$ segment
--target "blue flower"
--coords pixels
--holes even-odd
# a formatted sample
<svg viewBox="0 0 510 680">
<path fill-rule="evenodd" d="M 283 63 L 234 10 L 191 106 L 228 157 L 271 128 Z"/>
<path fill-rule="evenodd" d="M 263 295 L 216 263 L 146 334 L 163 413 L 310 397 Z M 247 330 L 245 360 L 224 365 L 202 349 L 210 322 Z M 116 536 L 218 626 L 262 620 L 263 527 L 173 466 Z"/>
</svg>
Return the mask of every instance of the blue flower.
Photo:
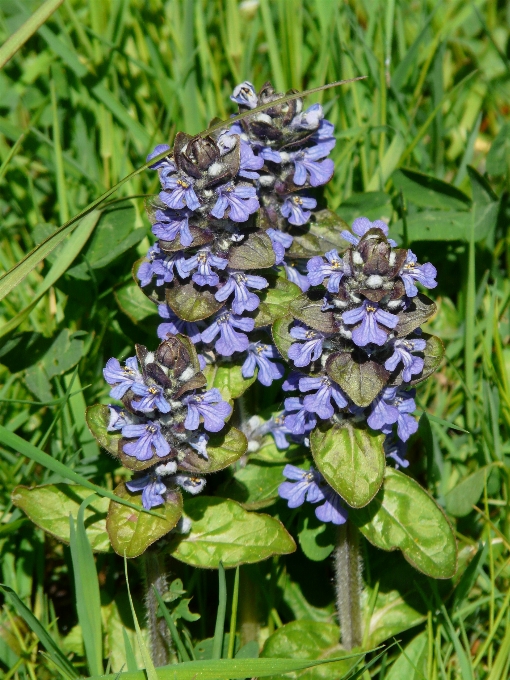
<svg viewBox="0 0 510 680">
<path fill-rule="evenodd" d="M 413 375 L 417 375 L 422 372 L 424 364 L 424 359 L 420 357 L 414 356 L 410 352 L 426 350 L 426 341 L 422 339 L 395 339 L 392 344 L 393 353 L 386 361 L 384 365 L 387 370 L 394 371 L 402 361 L 403 367 L 402 378 L 404 382 L 410 382 Z"/>
<path fill-rule="evenodd" d="M 112 405 L 108 405 L 110 412 L 110 417 L 109 422 L 107 427 L 107 431 L 121 430 L 125 425 L 140 422 L 136 415 L 130 413 L 118 406 Z"/>
<path fill-rule="evenodd" d="M 326 144 L 330 151 L 333 149 L 336 144 L 336 140 L 334 136 L 334 125 L 329 121 L 325 119 L 321 119 L 320 123 L 318 128 L 311 137 L 311 141 L 318 143 L 322 143 Z"/>
<path fill-rule="evenodd" d="M 409 461 L 405 458 L 407 450 L 406 444 L 399 439 L 394 437 L 392 434 L 386 437 L 384 444 L 384 449 L 386 457 L 395 460 L 395 466 L 398 470 L 399 467 L 406 468 L 409 466 Z"/>
<path fill-rule="evenodd" d="M 256 108 L 258 101 L 257 95 L 254 87 L 252 83 L 248 81 L 244 81 L 244 82 L 236 86 L 230 99 L 235 102 L 250 109 Z"/>
<path fill-rule="evenodd" d="M 209 436 L 207 434 L 200 432 L 201 433 L 196 433 L 192 436 L 188 438 L 188 442 L 191 447 L 196 450 L 198 454 L 204 458 L 205 460 L 209 460 L 207 449 L 207 444 L 209 440 Z"/>
<path fill-rule="evenodd" d="M 281 264 L 284 258 L 286 249 L 290 248 L 294 238 L 290 235 L 281 231 L 270 228 L 265 232 L 269 237 L 272 243 L 274 254 L 275 252 L 275 264 L 277 265 Z"/>
<path fill-rule="evenodd" d="M 415 411 L 416 406 L 414 400 L 414 390 L 407 391 L 400 388 L 388 387 L 390 388 L 384 388 L 371 405 L 371 412 L 367 420 L 368 425 L 373 429 L 382 431 L 387 434 L 391 433 L 393 424 L 397 423 L 397 433 L 399 438 L 405 442 L 413 434 L 417 431 L 418 425 L 417 421 L 410 414 Z"/>
<path fill-rule="evenodd" d="M 237 315 L 233 314 L 227 310 L 222 310 L 217 315 L 214 322 L 200 335 L 203 342 L 208 344 L 212 342 L 219 333 L 220 337 L 215 344 L 215 348 L 218 353 L 224 356 L 231 356 L 234 352 L 247 350 L 249 343 L 248 337 L 243 333 L 239 333 L 234 330 L 236 328 L 246 332 L 253 330 L 255 321 L 251 318 L 244 318 Z"/>
<path fill-rule="evenodd" d="M 418 290 L 413 281 L 418 281 L 426 288 L 431 289 L 437 286 L 435 279 L 437 272 L 436 268 L 430 263 L 426 263 L 422 265 L 418 264 L 416 256 L 411 250 L 408 250 L 406 261 L 400 272 L 400 276 L 404 284 L 407 296 L 412 298 L 418 294 Z"/>
<path fill-rule="evenodd" d="M 328 159 L 318 162 L 329 154 L 330 149 L 328 143 L 320 143 L 312 147 L 291 153 L 290 160 L 294 163 L 295 169 L 293 180 L 296 185 L 301 186 L 305 184 L 309 175 L 309 181 L 311 186 L 316 187 L 325 184 L 331 179 L 334 169 L 334 164 L 332 160 Z"/>
<path fill-rule="evenodd" d="M 162 413 L 168 413 L 171 409 L 170 405 L 164 396 L 164 391 L 162 387 L 158 385 L 154 385 L 148 386 L 143 383 L 134 383 L 131 388 L 134 394 L 143 398 L 139 401 L 132 401 L 131 404 L 134 409 L 143 412 L 150 412 L 157 409 Z"/>
<path fill-rule="evenodd" d="M 292 195 L 286 197 L 280 209 L 282 215 L 287 218 L 290 224 L 299 226 L 307 223 L 311 215 L 310 209 L 316 208 L 317 202 L 314 198 L 312 198 L 296 195 Z"/>
<path fill-rule="evenodd" d="M 296 397 L 289 397 L 284 401 L 285 411 L 285 424 L 289 429 L 292 434 L 297 435 L 305 434 L 312 430 L 315 426 L 317 421 L 316 417 L 305 408 L 302 398 Z"/>
<path fill-rule="evenodd" d="M 293 129 L 317 130 L 321 121 L 324 117 L 322 106 L 318 103 L 312 105 L 305 111 L 296 114 L 290 124 L 290 128 Z"/>
<path fill-rule="evenodd" d="M 159 197 L 161 201 L 171 209 L 181 209 L 187 206 L 192 211 L 196 210 L 200 205 L 193 186 L 195 181 L 183 173 L 179 173 L 165 178 L 163 184 L 165 191 L 160 192 Z"/>
<path fill-rule="evenodd" d="M 158 243 L 156 243 L 150 247 L 147 253 L 146 258 L 148 261 L 143 262 L 138 269 L 137 273 L 137 277 L 140 281 L 140 285 L 144 287 L 150 284 L 154 275 L 154 260 L 157 258 L 163 257 Z"/>
<path fill-rule="evenodd" d="M 161 433 L 161 427 L 158 421 L 147 421 L 146 423 L 136 424 L 129 424 L 123 427 L 122 432 L 123 437 L 137 440 L 128 442 L 123 445 L 123 450 L 126 454 L 137 458 L 137 460 L 143 461 L 151 459 L 155 452 L 158 457 L 165 457 L 170 453 L 171 447 Z"/>
<path fill-rule="evenodd" d="M 371 343 L 381 346 L 386 343 L 388 332 L 387 327 L 393 330 L 398 323 L 398 316 L 381 309 L 377 303 L 365 300 L 361 306 L 352 310 L 347 311 L 342 314 L 342 318 L 345 324 L 350 325 L 361 323 L 357 328 L 352 331 L 352 340 L 358 346 L 363 347 Z M 386 328 L 381 328 L 380 324 Z"/>
<path fill-rule="evenodd" d="M 291 345 L 288 352 L 289 359 L 292 359 L 297 367 L 303 367 L 309 365 L 312 361 L 316 361 L 321 356 L 324 338 L 324 334 L 318 331 L 311 329 L 307 329 L 304 325 L 300 324 L 293 327 L 290 331 L 290 336 L 298 340 L 304 340 L 304 343 L 298 342 Z"/>
<path fill-rule="evenodd" d="M 259 179 L 259 173 L 254 171 L 260 170 L 264 164 L 264 158 L 255 155 L 251 146 L 248 142 L 241 140 L 239 176 L 246 178 L 255 180 Z"/>
<path fill-rule="evenodd" d="M 141 287 L 143 287 L 151 283 L 153 277 L 156 276 L 156 286 L 160 286 L 170 282 L 174 279 L 174 266 L 182 276 L 182 267 L 184 260 L 181 251 L 168 256 L 161 252 L 157 243 L 149 249 L 147 254 L 148 262 L 143 262 L 138 269 L 137 274 Z"/>
<path fill-rule="evenodd" d="M 158 306 L 158 312 L 160 317 L 169 320 L 166 322 L 159 325 L 157 329 L 157 335 L 162 340 L 166 340 L 168 335 L 182 334 L 188 336 L 191 341 L 195 344 L 201 340 L 201 333 L 197 323 L 184 321 L 179 318 L 167 304 L 162 304 Z"/>
<path fill-rule="evenodd" d="M 219 275 L 212 269 L 225 269 L 228 263 L 227 259 L 213 255 L 209 250 L 200 250 L 195 255 L 188 259 L 183 261 L 180 267 L 180 274 L 185 278 L 195 269 L 199 270 L 193 274 L 192 279 L 197 285 L 203 286 L 207 285 L 212 286 L 216 286 L 219 282 Z"/>
<path fill-rule="evenodd" d="M 285 370 L 283 365 L 279 363 L 272 363 L 269 359 L 279 359 L 279 354 L 274 346 L 258 342 L 249 344 L 248 351 L 248 355 L 242 367 L 242 374 L 244 378 L 251 378 L 254 374 L 257 365 L 259 369 L 257 378 L 264 386 L 270 386 L 273 381 L 283 377 Z"/>
<path fill-rule="evenodd" d="M 180 474 L 173 476 L 170 480 L 192 495 L 196 495 L 202 492 L 206 484 L 206 478 L 190 474 Z"/>
<path fill-rule="evenodd" d="M 125 366 L 122 368 L 119 362 L 116 358 L 110 358 L 103 370 L 104 377 L 107 383 L 114 386 L 110 392 L 110 396 L 116 399 L 121 399 L 128 390 L 137 382 L 142 382 L 142 377 L 138 369 L 138 363 L 136 357 L 129 357 L 125 362 Z"/>
<path fill-rule="evenodd" d="M 142 491 L 142 503 L 144 508 L 148 510 L 164 503 L 166 499 L 161 495 L 166 492 L 167 488 L 159 476 L 153 472 L 152 473 L 131 480 L 125 484 L 129 491 L 134 492 Z"/>
<path fill-rule="evenodd" d="M 219 197 L 210 214 L 217 219 L 223 219 L 226 211 L 229 208 L 228 218 L 236 222 L 244 222 L 248 220 L 250 215 L 256 212 L 260 208 L 255 187 L 242 184 L 237 185 L 230 182 L 217 188 L 216 191 Z"/>
<path fill-rule="evenodd" d="M 340 497 L 325 481 L 321 474 L 312 467 L 308 470 L 303 470 L 295 466 L 287 464 L 282 474 L 293 482 L 283 482 L 279 487 L 278 492 L 281 497 L 287 500 L 290 508 L 300 507 L 305 502 L 316 503 L 325 502 L 315 509 L 315 514 L 320 521 L 331 522 L 337 525 L 345 523 L 347 516 L 347 511 L 343 505 Z"/>
<path fill-rule="evenodd" d="M 310 284 L 315 286 L 323 283 L 324 279 L 328 278 L 327 287 L 328 292 L 338 293 L 341 280 L 344 275 L 349 273 L 349 268 L 345 266 L 343 261 L 335 248 L 325 253 L 326 263 L 321 256 L 312 257 L 307 263 L 308 277 Z"/>
<path fill-rule="evenodd" d="M 317 390 L 315 394 L 305 396 L 303 403 L 304 407 L 310 412 L 315 413 L 322 419 L 328 419 L 332 417 L 335 410 L 331 402 L 332 398 L 340 410 L 347 406 L 348 402 L 339 386 L 326 376 L 319 377 L 304 377 L 299 380 L 299 388 L 301 392 L 308 392 L 312 390 Z"/>
<path fill-rule="evenodd" d="M 285 415 L 283 412 L 278 414 L 273 415 L 270 420 L 265 423 L 261 428 L 261 434 L 271 434 L 273 437 L 277 448 L 281 450 L 288 448 L 289 442 L 287 441 L 286 436 L 292 434 L 285 424 Z"/>
<path fill-rule="evenodd" d="M 152 225 L 152 232 L 156 237 L 165 241 L 173 241 L 179 234 L 182 247 L 189 247 L 193 241 L 193 238 L 189 226 L 189 211 L 157 210 L 155 216 L 158 221 Z"/>
<path fill-rule="evenodd" d="M 202 394 L 187 395 L 183 400 L 183 404 L 187 405 L 188 411 L 184 424 L 186 429 L 191 430 L 195 430 L 199 427 L 201 415 L 203 418 L 203 424 L 205 429 L 211 432 L 218 432 L 224 427 L 226 418 L 232 413 L 232 407 L 226 402 L 222 400 L 221 394 L 216 387 Z"/>
<path fill-rule="evenodd" d="M 234 299 L 231 305 L 232 311 L 236 314 L 242 314 L 243 311 L 253 311 L 259 306 L 260 300 L 256 294 L 249 292 L 248 288 L 252 288 L 256 290 L 260 290 L 268 286 L 268 282 L 263 277 L 247 274 L 242 272 L 230 271 L 228 281 L 216 292 L 215 297 L 218 301 L 222 302 L 226 301 L 229 296 L 234 292 Z"/>
<path fill-rule="evenodd" d="M 310 288 L 310 284 L 306 275 L 302 274 L 294 263 L 289 263 L 283 262 L 283 264 L 288 280 L 295 284 L 304 292 L 305 292 Z"/>
<path fill-rule="evenodd" d="M 264 147 L 256 145 L 254 146 L 259 149 L 259 155 L 263 160 L 268 161 L 275 163 L 282 163 L 282 158 L 280 152 L 277 151 L 269 147 Z"/>
<path fill-rule="evenodd" d="M 343 506 L 341 497 L 328 485 L 326 483 L 323 488 L 325 499 L 325 503 L 319 506 L 315 510 L 315 514 L 318 519 L 326 523 L 330 522 L 336 525 L 340 525 L 346 523 L 348 516 L 348 510 Z"/>
<path fill-rule="evenodd" d="M 171 173 L 177 169 L 174 164 L 167 156 L 153 164 L 148 167 L 151 169 L 156 169 L 163 168 L 168 169 Z M 146 159 L 146 162 L 148 162 L 162 153 L 166 151 L 171 151 L 171 146 L 164 144 L 160 144 L 155 147 L 154 151 L 149 154 Z"/>
<path fill-rule="evenodd" d="M 299 383 L 300 379 L 305 376 L 301 373 L 296 371 L 292 371 L 285 380 L 282 385 L 282 391 L 297 391 L 299 388 Z"/>
<path fill-rule="evenodd" d="M 372 223 L 367 217 L 361 217 L 356 219 L 355 219 L 352 225 L 352 230 L 358 237 L 345 230 L 340 233 L 342 237 L 353 245 L 358 245 L 361 239 L 366 233 L 368 231 L 375 228 L 380 229 L 387 238 L 389 230 L 386 223 L 381 220 L 376 220 Z M 396 247 L 396 243 L 393 239 L 388 239 L 388 242 L 391 246 Z"/>
</svg>

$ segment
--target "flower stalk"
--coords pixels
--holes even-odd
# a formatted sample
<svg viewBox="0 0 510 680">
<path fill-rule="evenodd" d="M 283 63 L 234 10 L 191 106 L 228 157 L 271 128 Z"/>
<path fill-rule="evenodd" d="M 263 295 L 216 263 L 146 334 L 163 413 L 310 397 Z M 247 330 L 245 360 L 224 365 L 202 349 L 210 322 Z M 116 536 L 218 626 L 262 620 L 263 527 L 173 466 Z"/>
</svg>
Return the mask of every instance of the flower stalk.
<svg viewBox="0 0 510 680">
<path fill-rule="evenodd" d="M 337 528 L 337 542 L 334 554 L 337 608 L 341 631 L 341 642 L 345 650 L 349 651 L 362 645 L 362 620 L 361 601 L 362 579 L 362 563 L 359 542 L 359 532 L 352 522 L 349 521 Z"/>
</svg>

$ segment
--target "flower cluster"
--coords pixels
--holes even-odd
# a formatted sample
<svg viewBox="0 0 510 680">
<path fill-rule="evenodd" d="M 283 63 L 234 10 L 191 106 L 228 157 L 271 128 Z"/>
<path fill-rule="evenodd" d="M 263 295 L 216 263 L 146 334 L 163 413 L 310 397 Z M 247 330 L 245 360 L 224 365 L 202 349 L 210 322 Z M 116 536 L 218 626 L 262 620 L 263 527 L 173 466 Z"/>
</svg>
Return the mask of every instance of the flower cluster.
<svg viewBox="0 0 510 680">
<path fill-rule="evenodd" d="M 280 497 L 288 500 L 288 508 L 296 508 L 302 505 L 305 501 L 315 504 L 321 503 L 315 509 L 315 516 L 323 522 L 331 522 L 337 525 L 345 524 L 347 517 L 347 511 L 339 495 L 329 486 L 320 473 L 312 467 L 307 470 L 288 464 L 284 467 L 283 476 L 290 480 L 280 484 L 278 491 Z"/>
<path fill-rule="evenodd" d="M 163 502 L 167 487 L 177 485 L 195 494 L 203 488 L 205 480 L 199 476 L 183 474 L 192 467 L 197 458 L 208 460 L 207 445 L 210 433 L 216 433 L 222 430 L 233 408 L 222 399 L 218 389 L 205 390 L 206 380 L 201 372 L 193 346 L 182 337 L 170 336 L 153 353 L 140 345 L 136 345 L 136 356 L 128 358 L 123 365 L 115 358 L 109 359 L 103 371 L 105 380 L 111 387 L 110 396 L 121 401 L 124 406 L 109 405 L 110 415 L 107 431 L 119 434 L 118 455 L 122 463 L 130 469 L 144 474 L 126 484 L 130 491 L 142 491 L 143 506 L 148 509 Z"/>
</svg>

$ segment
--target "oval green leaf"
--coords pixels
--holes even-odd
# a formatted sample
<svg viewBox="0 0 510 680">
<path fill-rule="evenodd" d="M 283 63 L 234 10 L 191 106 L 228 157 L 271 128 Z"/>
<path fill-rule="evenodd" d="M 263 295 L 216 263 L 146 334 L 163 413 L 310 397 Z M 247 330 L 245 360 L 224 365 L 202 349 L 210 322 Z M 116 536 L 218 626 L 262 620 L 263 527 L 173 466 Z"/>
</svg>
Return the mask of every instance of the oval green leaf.
<svg viewBox="0 0 510 680">
<path fill-rule="evenodd" d="M 291 345 L 296 341 L 290 334 L 289 330 L 295 319 L 289 314 L 278 319 L 273 323 L 272 330 L 272 334 L 273 340 L 280 354 L 288 361 L 288 351 Z"/>
<path fill-rule="evenodd" d="M 152 544 L 164 536 L 175 527 L 182 514 L 182 496 L 178 490 L 168 491 L 165 504 L 156 508 L 159 513 L 166 515 L 164 519 L 140 512 L 111 500 L 106 521 L 106 528 L 113 548 L 117 554 L 131 558 L 139 556 Z M 142 508 L 142 493 L 130 493 L 123 482 L 114 489 L 116 495 L 129 500 Z"/>
<path fill-rule="evenodd" d="M 359 352 L 340 352 L 329 356 L 326 365 L 326 372 L 358 406 L 363 407 L 369 406 L 387 382 L 390 374 L 382 365 L 368 359 L 364 353 Z"/>
<path fill-rule="evenodd" d="M 248 443 L 245 435 L 239 430 L 233 427 L 231 427 L 215 435 L 211 435 L 207 445 L 208 460 L 206 460 L 195 451 L 191 449 L 186 455 L 186 457 L 178 466 L 180 470 L 205 474 L 215 472 L 225 468 L 240 458 L 247 451 Z"/>
<path fill-rule="evenodd" d="M 236 471 L 233 477 L 223 484 L 218 491 L 222 496 L 236 501 L 242 504 L 246 510 L 257 510 L 272 505 L 278 498 L 278 487 L 284 480 L 283 473 L 284 465 L 269 464 L 261 461 L 252 461 L 250 456 L 250 460 L 246 466 Z"/>
<path fill-rule="evenodd" d="M 263 231 L 250 234 L 241 244 L 231 246 L 229 253 L 229 267 L 234 269 L 243 270 L 266 268 L 272 267 L 275 263 L 275 255 L 270 238 Z"/>
<path fill-rule="evenodd" d="M 98 404 L 86 408 L 86 420 L 88 428 L 100 445 L 115 457 L 119 457 L 119 443 L 122 438 L 120 431 L 115 431 L 109 432 L 107 428 L 110 418 L 110 411 L 108 405 Z"/>
<path fill-rule="evenodd" d="M 154 302 L 151 301 L 133 281 L 114 291 L 115 298 L 121 310 L 133 323 L 137 324 L 143 321 L 145 326 L 149 319 L 155 323 L 159 322 L 159 318 L 157 314 L 157 308 Z"/>
<path fill-rule="evenodd" d="M 368 504 L 378 492 L 383 481 L 385 466 L 385 455 L 383 447 L 385 436 L 363 428 L 354 427 L 349 421 L 341 425 L 336 424 L 330 427 L 316 427 L 311 434 L 310 441 L 313 456 L 318 468 L 327 481 L 351 507 L 360 508 Z"/>
<path fill-rule="evenodd" d="M 196 567 L 217 569 L 221 560 L 225 568 L 231 568 L 241 564 L 255 563 L 264 560 L 273 555 L 289 554 L 295 551 L 296 547 L 294 540 L 279 520 L 267 515 L 247 511 L 235 501 L 214 497 L 199 497 L 185 500 L 185 514 L 192 522 L 192 528 L 188 535 L 173 538 L 168 549 L 172 556 L 181 561 Z"/>
<path fill-rule="evenodd" d="M 401 550 L 407 561 L 423 573 L 434 578 L 444 579 L 450 578 L 455 574 L 457 565 L 457 545 L 453 530 L 445 514 L 430 495 L 414 480 L 406 475 L 391 468 L 386 468 L 384 483 L 378 494 L 369 505 L 362 509 L 350 511 L 349 516 L 368 540 L 374 545 L 386 551 Z"/>
<path fill-rule="evenodd" d="M 310 258 L 314 256 L 323 255 L 327 250 L 335 249 L 341 252 L 351 245 L 341 237 L 341 232 L 349 228 L 347 223 L 334 212 L 328 209 L 324 209 L 314 213 L 309 223 L 304 226 L 307 232 L 294 237 L 292 245 L 285 255 L 291 258 Z"/>
<path fill-rule="evenodd" d="M 166 289 L 166 299 L 167 303 L 179 318 L 186 321 L 192 322 L 207 318 L 220 309 L 224 303 L 216 300 L 213 293 L 207 290 L 199 290 L 193 282 L 182 284 L 175 280 Z"/>
<path fill-rule="evenodd" d="M 20 486 L 15 487 L 12 493 L 12 500 L 14 504 L 25 512 L 32 522 L 45 531 L 65 543 L 70 543 L 70 535 L 69 514 L 76 520 L 79 508 L 83 500 L 91 495 L 91 490 L 83 486 L 60 483 L 39 486 L 31 488 Z M 87 535 L 93 550 L 99 552 L 106 552 L 111 549 L 110 542 L 106 529 L 106 516 L 110 501 L 105 497 L 98 497 L 85 508 L 84 521 Z"/>
<path fill-rule="evenodd" d="M 335 333 L 337 329 L 332 312 L 330 310 L 322 311 L 322 301 L 313 302 L 307 297 L 303 295 L 292 301 L 288 309 L 292 315 L 310 327 L 316 330 L 327 333 Z"/>
<path fill-rule="evenodd" d="M 302 292 L 298 286 L 285 278 L 279 277 L 272 283 L 271 289 L 261 291 L 259 295 L 261 302 L 257 310 L 255 317 L 255 327 L 260 327 L 269 325 L 278 319 L 287 314 L 290 302 L 301 296 Z"/>
<path fill-rule="evenodd" d="M 424 380 L 437 370 L 443 359 L 445 353 L 445 349 L 443 344 L 439 337 L 423 334 L 422 338 L 426 340 L 426 346 L 423 352 L 424 358 L 424 365 L 422 373 L 412 380 L 410 384 L 416 384 Z"/>
<path fill-rule="evenodd" d="M 397 337 L 403 337 L 408 335 L 414 330 L 431 318 L 436 313 L 437 309 L 434 301 L 419 292 L 417 296 L 412 298 L 409 307 L 404 311 L 399 314 L 399 321 L 395 329 L 395 333 Z"/>
<path fill-rule="evenodd" d="M 203 372 L 207 380 L 207 389 L 218 388 L 221 394 L 223 399 L 227 401 L 238 398 L 256 381 L 258 368 L 251 378 L 244 378 L 242 374 L 242 364 L 238 363 L 215 362 L 214 364 L 208 364 Z"/>
</svg>

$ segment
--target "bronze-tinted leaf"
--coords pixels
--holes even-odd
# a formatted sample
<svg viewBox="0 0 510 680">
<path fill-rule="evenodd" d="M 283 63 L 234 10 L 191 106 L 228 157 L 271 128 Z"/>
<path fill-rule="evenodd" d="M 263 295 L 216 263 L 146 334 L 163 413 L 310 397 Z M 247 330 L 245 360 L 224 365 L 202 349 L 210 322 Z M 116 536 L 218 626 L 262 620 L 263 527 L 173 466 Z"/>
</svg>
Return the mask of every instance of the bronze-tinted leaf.
<svg viewBox="0 0 510 680">
<path fill-rule="evenodd" d="M 189 452 L 184 460 L 180 462 L 178 466 L 180 470 L 204 474 L 218 471 L 224 469 L 237 460 L 246 453 L 248 445 L 246 437 L 241 431 L 233 427 L 229 427 L 217 434 L 211 435 L 207 445 L 208 460 L 199 455 L 196 451 L 190 448 Z"/>
<path fill-rule="evenodd" d="M 202 372 L 198 372 L 189 380 L 181 386 L 174 396 L 177 400 L 178 399 L 187 392 L 195 389 L 199 389 L 203 387 L 207 384 L 207 380 Z"/>
<path fill-rule="evenodd" d="M 229 252 L 229 267 L 234 269 L 245 270 L 267 268 L 272 267 L 275 263 L 275 256 L 270 238 L 263 232 L 256 232 L 251 234 L 240 243 L 232 245 Z"/>
<path fill-rule="evenodd" d="M 207 244 L 214 240 L 214 234 L 210 231 L 190 224 L 189 227 L 193 240 L 190 247 L 195 247 Z M 184 247 L 181 243 L 180 234 L 172 241 L 159 240 L 158 242 L 160 247 L 163 252 L 173 253 L 183 249 Z"/>
<path fill-rule="evenodd" d="M 288 313 L 289 303 L 293 300 L 301 296 L 301 289 L 295 284 L 283 277 L 279 276 L 275 280 L 270 278 L 270 287 L 259 292 L 259 296 L 261 300 L 260 304 L 256 311 L 255 318 L 255 327 L 257 328 L 268 325 Z"/>
<path fill-rule="evenodd" d="M 368 359 L 364 353 L 359 352 L 343 352 L 330 355 L 325 366 L 328 374 L 358 406 L 365 407 L 370 404 L 386 384 L 390 374 L 382 365 Z"/>
<path fill-rule="evenodd" d="M 290 334 L 290 328 L 294 322 L 294 318 L 288 314 L 274 322 L 272 326 L 272 334 L 273 340 L 278 350 L 283 357 L 288 361 L 288 351 L 291 345 L 296 341 Z"/>
<path fill-rule="evenodd" d="M 207 290 L 199 289 L 191 282 L 184 284 L 174 280 L 170 286 L 166 288 L 166 301 L 171 308 L 180 319 L 191 322 L 207 318 L 220 309 L 224 303 L 216 300 L 213 293 Z"/>
<path fill-rule="evenodd" d="M 109 432 L 107 428 L 110 418 L 110 408 L 106 405 L 100 404 L 96 404 L 87 408 L 86 413 L 86 421 L 90 431 L 100 445 L 117 458 L 119 454 L 119 443 L 122 437 L 120 431 L 115 431 Z"/>
<path fill-rule="evenodd" d="M 430 298 L 420 293 L 411 299 L 411 304 L 407 310 L 399 313 L 399 321 L 395 329 L 395 333 L 397 337 L 403 337 L 408 335 L 414 330 L 433 316 L 437 310 L 435 303 Z"/>
<path fill-rule="evenodd" d="M 423 352 L 424 358 L 424 367 L 422 373 L 412 379 L 411 384 L 416 384 L 424 380 L 437 370 L 441 363 L 445 353 L 445 349 L 443 343 L 438 337 L 426 334 L 423 334 L 421 337 L 426 340 L 426 346 Z"/>
<path fill-rule="evenodd" d="M 336 214 L 328 209 L 324 209 L 314 213 L 309 223 L 300 228 L 303 233 L 294 236 L 294 240 L 291 246 L 287 251 L 287 256 L 291 258 L 309 258 L 314 256 L 321 255 L 334 248 L 340 252 L 346 249 L 351 244 L 342 238 L 341 232 L 348 229 L 348 224 Z"/>
<path fill-rule="evenodd" d="M 327 333 L 335 333 L 337 329 L 333 314 L 331 310 L 322 311 L 322 301 L 313 302 L 307 296 L 302 295 L 290 303 L 289 308 L 290 313 L 297 319 L 304 323 L 312 329 Z"/>
</svg>

